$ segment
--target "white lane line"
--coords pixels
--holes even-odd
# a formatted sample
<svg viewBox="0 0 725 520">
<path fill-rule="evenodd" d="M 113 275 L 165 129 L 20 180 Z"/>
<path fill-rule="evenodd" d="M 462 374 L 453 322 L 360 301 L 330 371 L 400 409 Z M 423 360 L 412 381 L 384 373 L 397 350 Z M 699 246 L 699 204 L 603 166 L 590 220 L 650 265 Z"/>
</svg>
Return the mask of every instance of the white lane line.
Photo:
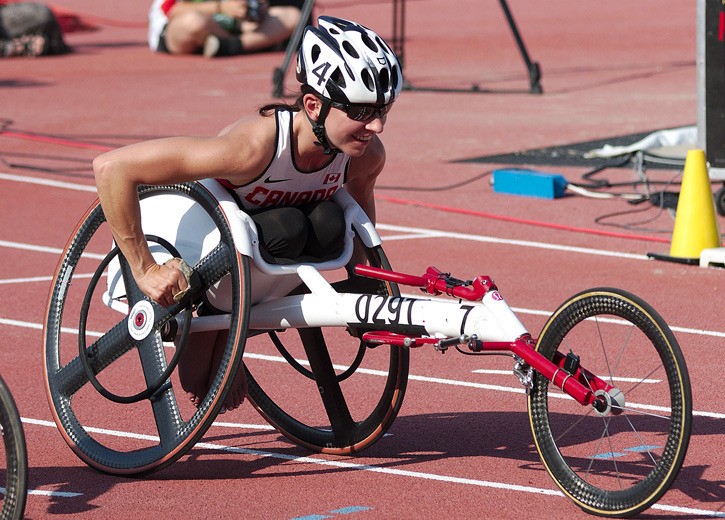
<svg viewBox="0 0 725 520">
<path fill-rule="evenodd" d="M 0 318 L 0 325 L 17 326 L 17 327 L 34 329 L 39 330 L 43 330 L 43 324 L 39 323 L 27 322 L 24 321 Z"/>
<path fill-rule="evenodd" d="M 81 493 L 57 491 L 35 489 L 28 489 L 27 492 L 28 495 L 37 495 L 53 497 L 70 498 L 84 495 Z M 0 487 L 0 494 L 5 495 L 7 491 L 7 489 L 3 487 Z"/>
<path fill-rule="evenodd" d="M 603 379 L 611 380 L 619 382 L 641 383 L 644 384 L 654 384 L 662 382 L 658 379 L 643 379 L 624 377 L 619 377 L 599 376 Z M 482 369 L 476 369 L 471 372 L 476 373 L 491 375 L 511 375 L 513 370 L 504 370 Z"/>
<path fill-rule="evenodd" d="M 62 253 L 64 249 L 55 247 L 41 246 L 32 244 L 9 241 L 4 240 L 0 240 L 0 247 L 4 247 L 29 251 L 47 253 L 58 255 Z M 99 254 L 84 252 L 80 257 L 101 260 L 105 258 L 106 254 Z"/>
<path fill-rule="evenodd" d="M 213 426 L 221 427 L 226 428 L 232 428 L 248 430 L 254 430 L 275 431 L 274 427 L 268 424 L 259 424 L 237 423 L 224 422 L 214 421 Z"/>
<path fill-rule="evenodd" d="M 481 383 L 409 374 L 409 380 L 464 387 L 518 394 L 525 394 L 522 387 L 511 387 Z M 43 328 L 42 324 L 0 318 L 0 325 L 17 326 L 39 330 Z M 245 352 L 244 356 L 250 358 L 276 362 L 287 362 L 283 357 L 258 354 Z M 693 411 L 693 416 L 701 416 L 719 419 L 725 419 L 725 413 L 698 411 Z M 669 408 L 653 407 L 644 404 L 628 403 L 631 407 L 636 408 L 649 409 L 654 411 L 669 412 Z M 358 368 L 357 372 L 376 376 L 387 377 L 387 372 L 362 368 Z M 343 371 L 350 367 L 342 365 L 333 365 L 335 369 Z M 103 334 L 99 332 L 89 331 L 87 335 L 99 337 Z M 569 398 L 564 394 L 550 394 L 550 397 L 563 398 Z M 63 332 L 77 334 L 77 330 L 63 329 Z M 301 364 L 308 364 L 307 360 L 296 360 Z"/>
<path fill-rule="evenodd" d="M 15 284 L 33 283 L 42 282 L 48 282 L 52 280 L 52 276 L 39 276 L 37 277 L 18 278 L 10 279 L 0 279 L 0 285 Z"/>
<path fill-rule="evenodd" d="M 510 393 L 525 395 L 525 390 L 520 386 L 513 387 L 466 381 L 409 374 L 408 379 L 412 381 L 419 381 L 451 386 L 455 386 Z M 288 363 L 283 357 L 244 352 L 244 357 L 266 361 L 284 363 Z M 629 408 L 649 410 L 655 412 L 671 413 L 670 408 L 637 403 L 628 403 Z M 725 413 L 697 411 L 693 410 L 693 415 L 708 417 L 719 419 L 725 419 Z M 358 368 L 356 372 L 374 376 L 387 377 L 387 372 L 383 371 L 364 368 Z M 550 393 L 549 398 L 568 399 L 572 399 L 564 393 Z M 332 365 L 336 370 L 343 371 L 350 367 L 343 365 Z M 296 359 L 296 361 L 302 365 L 309 366 L 308 360 Z"/>
<path fill-rule="evenodd" d="M 25 251 L 33 251 L 37 253 L 49 253 L 56 256 L 62 253 L 63 249 L 56 247 L 39 246 L 34 244 L 28 244 L 21 242 L 12 242 L 8 240 L 0 240 L 0 247 L 6 247 L 12 249 L 21 249 Z M 107 253 L 102 254 L 98 253 L 91 253 L 87 252 L 81 254 L 81 258 L 91 258 L 95 260 L 102 260 L 106 257 Z"/>
<path fill-rule="evenodd" d="M 377 466 L 372 464 L 362 464 L 344 461 L 323 459 L 311 456 L 299 456 L 263 450 L 237 447 L 214 443 L 197 442 L 195 448 L 205 449 L 272 459 L 323 466 L 329 466 L 354 471 L 365 471 L 382 474 L 420 479 L 453 484 L 466 485 L 497 489 L 514 492 L 563 497 L 563 493 L 555 489 L 543 488 L 501 482 L 467 478 Z M 681 507 L 657 503 L 651 508 L 667 511 L 672 511 L 687 514 L 714 517 L 725 517 L 723 512 Z M 139 434 L 123 431 L 86 427 L 89 432 L 119 437 L 145 440 L 156 442 L 160 440 L 157 436 Z M 32 420 L 33 424 L 44 426 L 55 427 L 55 423 L 47 421 Z"/>
<path fill-rule="evenodd" d="M 82 184 L 59 181 L 48 179 L 33 177 L 17 175 L 0 172 L 0 180 L 26 183 L 66 189 L 96 193 L 97 191 L 95 185 L 86 185 Z"/>
<path fill-rule="evenodd" d="M 34 495 L 54 497 L 65 498 L 72 498 L 82 496 L 84 493 L 76 492 L 59 491 L 39 489 L 28 489 L 27 491 L 28 495 Z M 44 426 L 51 426 L 55 427 L 55 423 L 47 421 L 38 420 L 25 418 L 21 418 L 21 423 Z M 4 495 L 6 492 L 6 488 L 0 487 L 0 493 Z"/>
<path fill-rule="evenodd" d="M 511 245 L 525 247 L 562 251 L 592 255 L 605 256 L 638 260 L 651 260 L 645 255 L 633 254 L 614 251 L 586 248 L 539 242 L 521 240 L 507 239 L 496 237 L 452 232 L 422 228 L 400 226 L 378 223 L 375 228 L 384 231 L 393 231 L 411 234 L 418 234 L 419 238 L 440 237 L 451 238 L 460 240 Z M 396 240 L 395 235 L 391 237 L 385 236 L 382 237 L 384 243 L 389 240 Z M 411 238 L 407 236 L 404 238 Z"/>
<path fill-rule="evenodd" d="M 4 240 L 0 240 L 0 247 L 19 249 L 29 251 L 47 253 L 58 255 L 62 252 L 61 248 L 48 247 L 24 243 L 8 241 Z"/>
<path fill-rule="evenodd" d="M 406 240 L 428 238 L 434 238 L 443 237 L 447 236 L 447 233 L 441 232 L 431 232 L 427 233 L 417 233 L 394 235 L 385 235 L 383 238 L 385 242 L 392 241 Z"/>
<path fill-rule="evenodd" d="M 72 492 L 55 491 L 36 489 L 30 489 L 26 492 L 30 495 L 37 495 L 53 497 L 71 498 L 80 496 L 84 493 Z"/>
<path fill-rule="evenodd" d="M 13 284 L 30 283 L 47 282 L 52 280 L 54 278 L 51 276 L 41 276 L 37 277 L 20 278 L 10 279 L 0 279 L 0 285 L 5 284 Z M 79 274 L 77 273 L 72 276 L 78 279 L 88 278 L 92 278 L 93 274 L 89 273 L 85 274 Z"/>
</svg>

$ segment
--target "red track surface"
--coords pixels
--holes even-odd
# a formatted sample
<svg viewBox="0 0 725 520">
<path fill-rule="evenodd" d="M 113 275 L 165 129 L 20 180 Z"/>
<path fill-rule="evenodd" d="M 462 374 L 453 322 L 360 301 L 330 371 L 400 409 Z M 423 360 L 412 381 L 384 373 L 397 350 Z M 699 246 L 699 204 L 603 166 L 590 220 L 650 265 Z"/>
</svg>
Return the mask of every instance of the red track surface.
<svg viewBox="0 0 725 520">
<path fill-rule="evenodd" d="M 2 201 L 0 213 L 0 368 L 17 400 L 27 435 L 30 464 L 29 517 L 136 518 L 325 518 L 346 514 L 351 518 L 570 518 L 587 517 L 555 490 L 534 449 L 523 396 L 452 384 L 460 382 L 518 386 L 514 377 L 471 373 L 475 368 L 510 368 L 495 360 L 475 361 L 422 349 L 412 352 L 411 379 L 403 409 L 387 437 L 355 458 L 312 455 L 284 441 L 247 405 L 218 419 L 238 426 L 212 428 L 191 454 L 160 473 L 138 480 L 103 476 L 83 465 L 64 443 L 52 422 L 44 391 L 41 323 L 57 252 L 94 196 L 90 160 L 102 149 L 152 137 L 179 134 L 210 135 L 269 99 L 272 70 L 281 63 L 281 52 L 214 61 L 193 57 L 175 58 L 150 54 L 145 43 L 146 0 L 112 3 L 66 0 L 61 7 L 90 16 L 101 30 L 67 35 L 76 52 L 66 57 L 3 61 L 0 87 L 3 97 L 1 117 L 14 121 L 0 141 Z M 669 244 L 582 232 L 614 230 L 593 222 L 598 216 L 634 209 L 621 199 L 595 200 L 572 195 L 552 201 L 494 194 L 486 177 L 459 187 L 427 191 L 472 179 L 493 166 L 454 161 L 692 124 L 696 119 L 695 2 L 634 1 L 593 5 L 569 0 L 511 5 L 533 59 L 542 64 L 544 95 L 528 95 L 528 80 L 503 15 L 496 2 L 423 0 L 407 2 L 406 79 L 430 90 L 405 92 L 390 117 L 384 134 L 389 160 L 379 189 L 378 218 L 391 262 L 399 270 L 419 275 L 431 263 L 461 278 L 489 274 L 535 336 L 549 314 L 567 297 L 587 287 L 616 285 L 651 302 L 673 328 L 689 364 L 696 412 L 688 458 L 674 487 L 643 517 L 704 517 L 724 513 L 725 412 L 719 390 L 725 341 L 723 271 L 645 260 L 647 251 L 667 252 Z M 390 4 L 326 0 L 316 11 L 356 19 L 390 35 Z M 668 239 L 674 222 L 666 212 L 637 231 L 613 231 Z M 631 169 L 610 169 L 601 174 L 611 180 L 634 180 Z M 630 223 L 657 216 L 653 208 L 644 213 L 618 217 L 619 222 Z M 574 167 L 556 169 L 574 182 L 583 171 Z M 649 171 L 653 178 L 669 179 L 673 171 Z M 456 92 L 476 83 L 482 93 Z M 67 183 L 40 186 L 32 181 Z"/>
</svg>

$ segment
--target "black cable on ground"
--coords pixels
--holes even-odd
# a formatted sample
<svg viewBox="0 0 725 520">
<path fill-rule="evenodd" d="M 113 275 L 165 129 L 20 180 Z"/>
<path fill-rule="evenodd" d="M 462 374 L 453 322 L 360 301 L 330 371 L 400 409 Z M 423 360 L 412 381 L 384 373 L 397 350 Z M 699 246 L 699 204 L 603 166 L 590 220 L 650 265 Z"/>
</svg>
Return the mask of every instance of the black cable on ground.
<svg viewBox="0 0 725 520">
<path fill-rule="evenodd" d="M 492 174 L 493 170 L 488 170 L 469 179 L 452 184 L 434 187 L 422 187 L 400 186 L 396 186 L 376 185 L 375 190 L 394 190 L 405 191 L 428 192 L 434 192 L 450 190 L 470 184 Z"/>
</svg>

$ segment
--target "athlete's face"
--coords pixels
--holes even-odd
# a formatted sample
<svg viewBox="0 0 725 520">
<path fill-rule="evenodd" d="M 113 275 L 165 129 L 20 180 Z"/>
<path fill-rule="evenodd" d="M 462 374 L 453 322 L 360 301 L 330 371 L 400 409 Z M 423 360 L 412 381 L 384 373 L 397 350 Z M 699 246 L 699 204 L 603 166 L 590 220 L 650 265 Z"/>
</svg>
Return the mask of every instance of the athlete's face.
<svg viewBox="0 0 725 520">
<path fill-rule="evenodd" d="M 373 136 L 382 132 L 387 119 L 387 115 L 392 107 L 392 103 L 381 107 L 366 105 L 344 104 L 332 102 L 331 106 L 325 121 L 325 128 L 328 139 L 332 146 L 353 157 L 363 154 Z M 315 117 L 319 116 L 322 104 L 321 100 L 314 98 L 314 111 Z"/>
<path fill-rule="evenodd" d="M 328 115 L 325 124 L 328 138 L 333 146 L 338 148 L 345 153 L 353 157 L 362 155 L 367 147 L 370 141 L 375 135 L 383 132 L 387 117 L 387 111 L 381 117 L 376 111 L 368 121 L 357 121 L 349 117 L 343 109 L 332 107 Z"/>
</svg>

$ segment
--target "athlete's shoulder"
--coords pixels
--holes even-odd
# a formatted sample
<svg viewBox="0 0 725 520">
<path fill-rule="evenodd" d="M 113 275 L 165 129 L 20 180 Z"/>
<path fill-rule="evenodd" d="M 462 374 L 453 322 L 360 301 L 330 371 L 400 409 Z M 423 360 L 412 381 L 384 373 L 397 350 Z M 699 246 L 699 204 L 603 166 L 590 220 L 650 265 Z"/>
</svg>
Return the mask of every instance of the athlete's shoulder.
<svg viewBox="0 0 725 520">
<path fill-rule="evenodd" d="M 258 177 L 271 161 L 276 149 L 276 123 L 268 117 L 257 116 L 255 117 L 241 119 L 233 123 L 220 132 L 218 138 L 227 151 L 227 159 L 230 166 L 227 170 L 228 180 L 237 185 L 243 185 Z"/>
</svg>

